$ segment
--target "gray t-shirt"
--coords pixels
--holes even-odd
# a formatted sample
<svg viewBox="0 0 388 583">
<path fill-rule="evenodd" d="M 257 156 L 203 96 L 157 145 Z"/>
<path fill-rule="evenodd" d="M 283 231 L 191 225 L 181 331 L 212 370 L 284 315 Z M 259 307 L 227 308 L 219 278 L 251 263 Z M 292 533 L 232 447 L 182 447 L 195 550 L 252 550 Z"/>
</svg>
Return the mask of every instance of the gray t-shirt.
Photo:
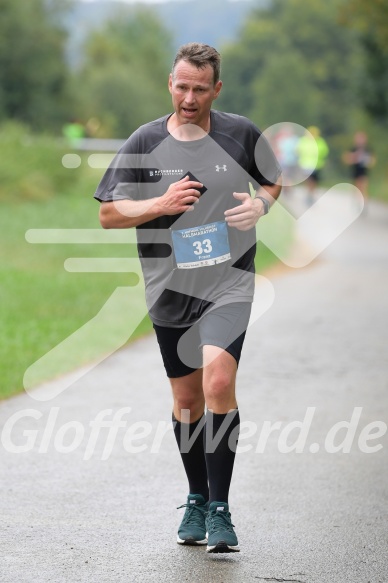
<svg viewBox="0 0 388 583">
<path fill-rule="evenodd" d="M 137 227 L 138 250 L 146 288 L 146 299 L 150 317 L 155 324 L 168 327 L 183 327 L 193 324 L 206 310 L 233 302 L 252 301 L 254 290 L 254 260 L 256 249 L 255 228 L 245 232 L 226 226 L 224 211 L 242 203 L 233 197 L 233 192 L 250 192 L 249 183 L 255 190 L 261 185 L 275 183 L 280 173 L 276 160 L 268 144 L 254 124 L 244 117 L 211 110 L 211 131 L 201 139 L 193 141 L 177 141 L 167 130 L 168 115 L 142 126 L 132 134 L 118 153 L 99 184 L 94 197 L 101 202 L 121 199 L 144 200 L 164 195 L 171 183 L 176 182 L 187 174 L 204 185 L 201 197 L 193 211 L 173 216 L 162 216 Z"/>
</svg>

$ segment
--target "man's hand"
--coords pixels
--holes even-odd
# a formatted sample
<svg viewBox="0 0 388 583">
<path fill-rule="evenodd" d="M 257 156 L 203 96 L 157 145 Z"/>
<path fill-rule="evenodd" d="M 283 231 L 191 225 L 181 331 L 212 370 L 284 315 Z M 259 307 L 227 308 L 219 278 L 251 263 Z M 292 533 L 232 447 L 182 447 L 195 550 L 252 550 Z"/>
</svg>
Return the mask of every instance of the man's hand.
<svg viewBox="0 0 388 583">
<path fill-rule="evenodd" d="M 165 194 L 156 200 L 154 208 L 159 215 L 173 215 L 193 210 L 193 203 L 198 202 L 201 193 L 198 189 L 203 187 L 202 183 L 190 180 L 188 175 L 177 182 L 171 184 Z"/>
<path fill-rule="evenodd" d="M 190 180 L 188 175 L 170 186 L 164 195 L 152 199 L 137 201 L 128 199 L 105 202 L 100 206 L 100 222 L 103 228 L 132 228 L 140 225 L 164 215 L 176 215 L 193 209 L 193 203 L 198 202 L 201 192 L 196 188 L 203 188 L 202 184 L 198 182 Z"/>
<path fill-rule="evenodd" d="M 236 228 L 243 231 L 247 231 L 255 226 L 260 217 L 264 215 L 264 207 L 263 202 L 259 199 L 254 199 L 247 193 L 240 193 L 234 192 L 233 195 L 236 199 L 242 201 L 241 205 L 225 211 L 225 218 L 228 226 Z"/>
</svg>

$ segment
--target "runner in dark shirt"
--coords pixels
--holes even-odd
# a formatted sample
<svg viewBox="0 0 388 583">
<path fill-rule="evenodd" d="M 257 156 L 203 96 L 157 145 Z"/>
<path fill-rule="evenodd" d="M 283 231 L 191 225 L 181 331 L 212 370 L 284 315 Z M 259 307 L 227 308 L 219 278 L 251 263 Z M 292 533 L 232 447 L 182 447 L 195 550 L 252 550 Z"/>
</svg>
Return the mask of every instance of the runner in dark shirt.
<svg viewBox="0 0 388 583">
<path fill-rule="evenodd" d="M 350 168 L 351 176 L 354 184 L 361 192 L 364 198 L 364 205 L 367 201 L 369 196 L 368 191 L 368 179 L 369 171 L 375 164 L 376 160 L 372 150 L 368 144 L 368 138 L 365 132 L 361 131 L 355 132 L 353 145 L 343 156 L 343 160 Z"/>
<path fill-rule="evenodd" d="M 231 521 L 228 500 L 240 422 L 235 393 L 236 373 L 250 313 L 254 290 L 255 224 L 268 210 L 280 193 L 278 164 L 261 132 L 247 118 L 211 110 L 212 104 L 221 91 L 220 56 L 214 48 L 199 43 L 191 43 L 179 48 L 168 83 L 175 112 L 139 128 L 127 141 L 102 179 L 94 196 L 101 202 L 100 221 L 104 228 L 137 228 L 138 249 L 145 281 L 147 306 L 158 340 L 165 368 L 172 386 L 174 430 L 189 484 L 189 493 L 177 539 L 179 544 L 207 544 L 207 552 L 231 552 L 240 550 Z M 256 194 L 252 196 L 250 186 Z"/>
</svg>

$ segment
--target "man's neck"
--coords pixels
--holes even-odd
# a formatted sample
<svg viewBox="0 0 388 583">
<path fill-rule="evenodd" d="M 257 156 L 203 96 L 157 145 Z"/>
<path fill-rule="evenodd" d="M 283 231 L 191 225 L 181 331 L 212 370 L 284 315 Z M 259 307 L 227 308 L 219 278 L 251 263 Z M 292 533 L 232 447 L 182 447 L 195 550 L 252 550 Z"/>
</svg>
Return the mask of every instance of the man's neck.
<svg viewBox="0 0 388 583">
<path fill-rule="evenodd" d="M 176 139 L 180 141 L 191 141 L 198 140 L 203 138 L 209 133 L 210 129 L 210 115 L 206 125 L 206 129 L 205 129 L 198 125 L 189 123 L 187 124 L 177 124 L 176 114 L 174 113 L 169 119 L 167 123 L 167 128 L 170 134 Z"/>
</svg>

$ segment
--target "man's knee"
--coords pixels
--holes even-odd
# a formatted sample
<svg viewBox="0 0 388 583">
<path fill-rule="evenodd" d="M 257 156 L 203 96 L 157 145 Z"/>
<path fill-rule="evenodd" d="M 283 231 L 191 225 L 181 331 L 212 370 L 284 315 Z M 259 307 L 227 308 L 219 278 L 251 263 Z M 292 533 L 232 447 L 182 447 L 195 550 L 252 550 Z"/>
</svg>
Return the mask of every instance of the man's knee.
<svg viewBox="0 0 388 583">
<path fill-rule="evenodd" d="M 223 370 L 222 368 L 216 368 L 208 377 L 205 384 L 204 389 L 206 399 L 217 400 L 222 400 L 226 397 L 230 395 L 230 393 L 234 391 L 234 374 L 227 370 Z"/>
<path fill-rule="evenodd" d="M 191 422 L 196 421 L 204 413 L 205 402 L 202 387 L 202 371 L 196 371 L 196 373 L 181 379 L 171 379 L 170 378 L 174 402 L 174 413 L 178 420 L 181 420 L 181 411 L 185 410 L 189 412 Z"/>
<path fill-rule="evenodd" d="M 185 411 L 189 411 L 190 416 L 194 421 L 197 416 L 202 414 L 204 410 L 204 396 L 196 398 L 192 396 L 174 396 L 174 411 L 178 411 L 180 412 Z"/>
</svg>

